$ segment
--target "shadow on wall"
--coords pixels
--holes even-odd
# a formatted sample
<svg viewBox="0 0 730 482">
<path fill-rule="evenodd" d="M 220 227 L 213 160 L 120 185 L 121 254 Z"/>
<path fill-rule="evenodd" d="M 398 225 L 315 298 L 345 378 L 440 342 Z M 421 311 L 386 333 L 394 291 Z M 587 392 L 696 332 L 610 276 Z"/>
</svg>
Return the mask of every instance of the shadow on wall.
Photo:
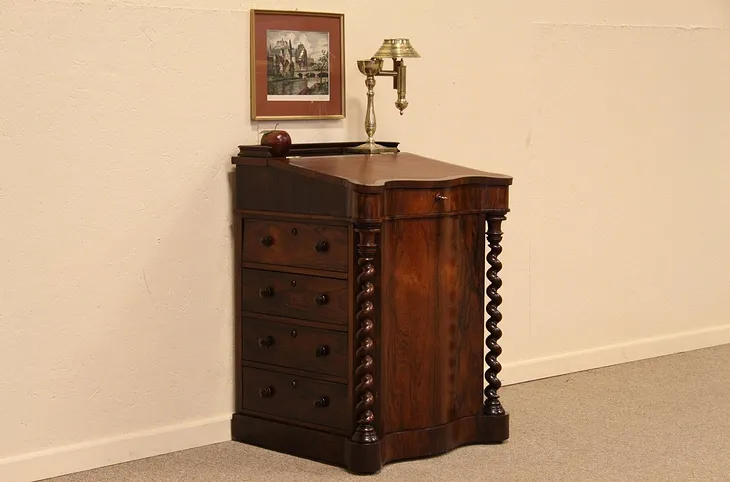
<svg viewBox="0 0 730 482">
<path fill-rule="evenodd" d="M 236 204 L 236 175 L 235 168 L 234 165 L 228 173 L 230 211 L 230 220 L 229 231 L 234 240 L 231 244 L 233 263 L 231 277 L 233 292 L 233 306 L 234 318 L 233 335 L 235 349 L 234 350 L 232 363 L 234 367 L 234 394 L 233 399 L 235 410 L 242 406 L 242 389 L 241 368 L 237 365 L 237 361 L 241 359 L 242 353 L 242 334 L 241 327 L 242 307 L 240 297 L 242 286 L 240 273 L 242 260 L 241 253 L 242 225 L 241 217 L 234 211 Z"/>
</svg>

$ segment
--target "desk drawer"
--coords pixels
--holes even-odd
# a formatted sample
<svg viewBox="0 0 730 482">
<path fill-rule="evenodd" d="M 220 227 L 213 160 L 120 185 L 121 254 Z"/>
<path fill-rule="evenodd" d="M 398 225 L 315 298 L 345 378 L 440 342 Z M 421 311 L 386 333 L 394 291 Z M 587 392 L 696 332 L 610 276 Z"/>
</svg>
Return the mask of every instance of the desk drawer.
<svg viewBox="0 0 730 482">
<path fill-rule="evenodd" d="M 346 227 L 254 219 L 244 219 L 242 258 L 244 262 L 254 262 L 344 272 L 348 270 L 348 235 Z"/>
<path fill-rule="evenodd" d="M 348 425 L 347 385 L 323 381 L 272 371 L 243 367 L 243 408 L 249 410 L 340 429 L 346 429 Z"/>
<path fill-rule="evenodd" d="M 438 189 L 394 189 L 386 190 L 386 216 L 411 215 L 428 215 L 478 211 L 487 208 L 487 195 L 488 187 L 481 185 L 465 185 Z"/>
<path fill-rule="evenodd" d="M 348 321 L 348 281 L 316 276 L 300 275 L 271 271 L 251 269 L 245 268 L 243 272 L 242 295 L 244 311 L 279 316 L 346 325 Z"/>
<path fill-rule="evenodd" d="M 243 359 L 263 363 L 304 370 L 346 378 L 348 369 L 347 334 L 292 324 L 279 323 L 244 317 L 243 322 Z"/>
</svg>

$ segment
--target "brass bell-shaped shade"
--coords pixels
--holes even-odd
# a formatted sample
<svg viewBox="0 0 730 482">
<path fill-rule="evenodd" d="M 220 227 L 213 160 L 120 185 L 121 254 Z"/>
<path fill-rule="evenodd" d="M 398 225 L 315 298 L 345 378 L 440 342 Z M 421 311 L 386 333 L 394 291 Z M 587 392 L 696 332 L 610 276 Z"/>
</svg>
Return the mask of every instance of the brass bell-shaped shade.
<svg viewBox="0 0 730 482">
<path fill-rule="evenodd" d="M 380 47 L 373 57 L 376 58 L 420 58 L 420 56 L 411 45 L 409 39 L 403 38 L 398 38 L 394 39 L 385 39 Z"/>
</svg>

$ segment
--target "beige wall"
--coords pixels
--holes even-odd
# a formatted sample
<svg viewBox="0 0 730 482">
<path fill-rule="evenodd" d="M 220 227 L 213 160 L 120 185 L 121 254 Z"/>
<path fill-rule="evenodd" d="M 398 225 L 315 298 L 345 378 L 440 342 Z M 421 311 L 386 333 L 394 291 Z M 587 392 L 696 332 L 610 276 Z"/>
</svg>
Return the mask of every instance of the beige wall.
<svg viewBox="0 0 730 482">
<path fill-rule="evenodd" d="M 515 176 L 511 214 L 504 228 L 504 381 L 508 383 L 730 341 L 730 194 L 730 40 L 728 3 L 722 0 L 622 1 L 551 0 L 438 2 L 433 0 L 371 1 L 112 0 L 0 1 L 0 464 L 0 480 L 27 480 L 226 439 L 233 402 L 232 271 L 229 159 L 238 144 L 257 142 L 256 131 L 274 124 L 249 122 L 249 7 L 345 12 L 348 116 L 345 121 L 282 123 L 297 142 L 362 139 L 364 85 L 354 60 L 371 56 L 383 37 L 408 36 L 424 58 L 409 61 L 409 109 L 399 118 L 386 80 L 377 86 L 378 137 L 401 141 L 405 150 Z"/>
</svg>

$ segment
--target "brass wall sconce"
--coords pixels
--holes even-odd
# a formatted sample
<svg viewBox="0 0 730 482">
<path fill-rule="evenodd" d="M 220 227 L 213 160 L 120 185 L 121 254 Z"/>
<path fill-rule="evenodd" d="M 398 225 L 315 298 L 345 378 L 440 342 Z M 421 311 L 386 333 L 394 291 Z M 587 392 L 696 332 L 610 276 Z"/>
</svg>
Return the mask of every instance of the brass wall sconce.
<svg viewBox="0 0 730 482">
<path fill-rule="evenodd" d="M 377 144 L 373 138 L 377 127 L 373 100 L 374 96 L 375 76 L 388 76 L 393 77 L 393 88 L 397 90 L 397 99 L 395 103 L 401 115 L 408 105 L 406 98 L 406 68 L 403 58 L 420 58 L 420 56 L 411 45 L 409 39 L 401 38 L 394 39 L 385 39 L 381 46 L 371 59 L 357 61 L 358 68 L 366 77 L 365 83 L 367 87 L 367 104 L 365 122 L 365 130 L 368 137 L 366 142 L 348 150 L 352 152 L 377 154 L 381 153 L 396 152 L 396 148 L 390 148 Z M 383 70 L 383 63 L 386 58 L 393 58 L 393 70 Z"/>
</svg>

